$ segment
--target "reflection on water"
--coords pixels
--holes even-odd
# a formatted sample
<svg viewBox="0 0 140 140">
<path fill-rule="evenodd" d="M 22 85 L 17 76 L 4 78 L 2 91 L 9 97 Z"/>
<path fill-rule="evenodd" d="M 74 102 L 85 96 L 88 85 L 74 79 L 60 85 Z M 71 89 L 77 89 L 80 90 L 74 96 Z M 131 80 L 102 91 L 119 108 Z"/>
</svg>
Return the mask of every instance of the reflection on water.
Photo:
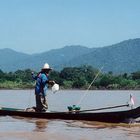
<svg viewBox="0 0 140 140">
<path fill-rule="evenodd" d="M 48 120 L 43 119 L 39 119 L 35 121 L 35 129 L 33 131 L 41 132 L 45 132 L 46 128 L 47 128 Z"/>
<path fill-rule="evenodd" d="M 140 123 L 136 124 L 130 125 L 130 127 L 120 127 L 120 131 L 121 130 L 126 133 L 127 133 L 128 137 L 129 136 L 139 137 L 140 139 Z"/>
<path fill-rule="evenodd" d="M 111 129 L 120 127 L 121 128 L 122 126 L 122 131 L 124 127 L 124 130 L 128 130 L 125 128 L 136 128 L 136 127 L 140 128 L 140 123 L 132 123 L 128 124 L 124 123 L 106 123 L 102 122 L 90 121 L 66 121 L 67 125 L 67 126 L 72 127 L 88 128 L 100 129 L 109 128 Z"/>
<path fill-rule="evenodd" d="M 105 140 L 109 140 L 107 139 L 114 140 L 139 140 L 140 136 L 140 124 L 117 124 L 103 123 L 97 122 L 83 121 L 63 120 L 55 120 L 37 119 L 18 117 L 0 117 L 0 140 L 12 140 L 10 139 L 17 140 L 37 140 L 37 139 L 41 140 L 45 140 L 46 138 L 50 140 L 72 140 L 70 139 L 79 140 L 94 140 L 92 139 L 99 140 L 97 139 Z"/>
</svg>

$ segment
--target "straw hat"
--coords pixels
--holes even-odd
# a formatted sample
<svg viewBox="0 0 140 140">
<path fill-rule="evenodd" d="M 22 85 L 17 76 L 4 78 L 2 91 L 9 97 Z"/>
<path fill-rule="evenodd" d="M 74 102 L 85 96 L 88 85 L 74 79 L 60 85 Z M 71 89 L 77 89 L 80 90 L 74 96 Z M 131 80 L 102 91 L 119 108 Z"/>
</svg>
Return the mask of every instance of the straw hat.
<svg viewBox="0 0 140 140">
<path fill-rule="evenodd" d="M 52 68 L 51 69 L 48 63 L 45 63 L 42 69 L 46 70 L 45 69 L 51 70 Z"/>
</svg>

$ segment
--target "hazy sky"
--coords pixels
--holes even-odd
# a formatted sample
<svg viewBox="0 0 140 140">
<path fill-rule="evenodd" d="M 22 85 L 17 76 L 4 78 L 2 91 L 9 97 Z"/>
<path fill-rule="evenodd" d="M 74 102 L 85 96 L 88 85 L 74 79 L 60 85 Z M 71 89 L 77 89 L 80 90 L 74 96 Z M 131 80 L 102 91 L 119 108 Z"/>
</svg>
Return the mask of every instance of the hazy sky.
<svg viewBox="0 0 140 140">
<path fill-rule="evenodd" d="M 47 51 L 51 49 L 61 48 L 67 45 L 81 45 L 89 47 L 100 47 L 117 43 L 124 40 L 136 38 L 140 38 L 140 0 L 0 0 L 0 48 L 10 48 L 21 52 L 30 53 L 35 53 Z"/>
</svg>

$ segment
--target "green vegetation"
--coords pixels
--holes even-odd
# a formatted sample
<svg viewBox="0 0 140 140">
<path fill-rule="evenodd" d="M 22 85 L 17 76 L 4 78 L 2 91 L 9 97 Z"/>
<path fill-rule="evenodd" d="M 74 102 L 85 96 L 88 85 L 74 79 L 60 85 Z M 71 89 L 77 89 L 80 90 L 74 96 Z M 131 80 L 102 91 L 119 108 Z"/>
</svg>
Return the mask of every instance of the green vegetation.
<svg viewBox="0 0 140 140">
<path fill-rule="evenodd" d="M 50 74 L 50 78 L 56 81 L 62 87 L 60 88 L 69 89 L 87 89 L 88 87 L 96 76 L 99 70 L 94 68 L 91 66 L 83 66 L 79 67 L 67 67 L 60 71 L 61 72 L 56 71 L 52 71 Z M 125 73 L 120 75 L 116 75 L 111 72 L 105 73 L 100 73 L 99 75 L 92 85 L 90 89 L 139 89 L 140 87 L 140 71 L 135 72 L 130 74 Z M 6 73 L 1 70 L 0 71 L 0 88 L 3 89 L 19 89 L 30 88 L 34 88 L 35 82 L 32 78 L 31 73 L 32 71 L 29 69 L 25 69 L 27 70 L 18 70 L 14 72 L 12 72 Z"/>
</svg>

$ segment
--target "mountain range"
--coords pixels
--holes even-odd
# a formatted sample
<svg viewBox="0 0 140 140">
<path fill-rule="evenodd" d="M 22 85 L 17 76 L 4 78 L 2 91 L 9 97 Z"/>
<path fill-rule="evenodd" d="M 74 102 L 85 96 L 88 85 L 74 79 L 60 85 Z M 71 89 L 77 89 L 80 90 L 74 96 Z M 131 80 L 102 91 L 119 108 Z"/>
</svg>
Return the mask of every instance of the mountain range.
<svg viewBox="0 0 140 140">
<path fill-rule="evenodd" d="M 7 72 L 26 69 L 30 69 L 38 71 L 41 69 L 44 63 L 49 63 L 52 68 L 56 70 L 60 70 L 64 68 L 65 67 L 69 67 L 85 65 L 91 65 L 96 68 L 100 68 L 103 67 L 103 71 L 106 72 L 112 71 L 114 73 L 131 73 L 140 70 L 140 38 L 135 38 L 137 39 L 132 39 L 126 40 L 116 44 L 99 48 L 90 48 L 83 46 L 78 45 L 66 46 L 62 48 L 58 49 L 55 49 L 41 53 L 31 55 L 15 51 L 11 49 L 6 48 L 4 49 L 0 49 L 0 69 Z"/>
</svg>

